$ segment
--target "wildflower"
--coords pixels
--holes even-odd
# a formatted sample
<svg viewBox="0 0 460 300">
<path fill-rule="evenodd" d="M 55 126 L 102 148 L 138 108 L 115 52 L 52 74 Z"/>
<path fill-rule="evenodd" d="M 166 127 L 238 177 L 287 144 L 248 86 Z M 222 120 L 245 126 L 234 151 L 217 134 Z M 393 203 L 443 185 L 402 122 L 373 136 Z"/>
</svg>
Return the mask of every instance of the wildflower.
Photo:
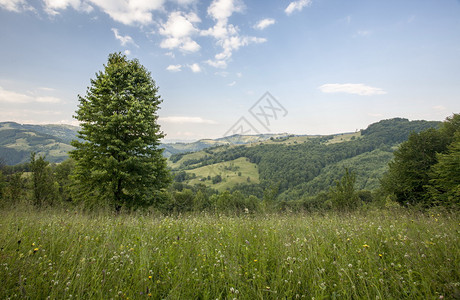
<svg viewBox="0 0 460 300">
<path fill-rule="evenodd" d="M 150 275 L 147 277 L 150 279 L 152 279 L 152 276 Z"/>
<path fill-rule="evenodd" d="M 40 249 L 38 248 L 34 248 L 33 251 L 35 253 Z"/>
<path fill-rule="evenodd" d="M 383 254 L 379 254 L 379 257 L 382 258 L 383 256 Z"/>
<path fill-rule="evenodd" d="M 254 258 L 254 262 L 257 262 L 259 260 L 255 259 Z"/>
<path fill-rule="evenodd" d="M 364 244 L 363 247 L 365 248 L 369 248 L 370 246 L 366 244 Z"/>
</svg>

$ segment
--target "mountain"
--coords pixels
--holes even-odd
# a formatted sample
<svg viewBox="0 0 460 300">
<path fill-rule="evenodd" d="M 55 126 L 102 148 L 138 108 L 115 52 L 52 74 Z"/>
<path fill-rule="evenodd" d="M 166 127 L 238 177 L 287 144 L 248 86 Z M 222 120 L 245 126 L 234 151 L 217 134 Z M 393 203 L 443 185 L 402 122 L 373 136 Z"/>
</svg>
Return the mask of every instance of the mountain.
<svg viewBox="0 0 460 300">
<path fill-rule="evenodd" d="M 44 155 L 49 162 L 60 162 L 64 160 L 68 157 L 68 153 L 72 148 L 69 142 L 75 138 L 78 127 L 67 125 L 23 125 L 12 122 L 2 122 L 0 125 L 0 157 L 7 165 L 13 165 L 23 163 L 29 160 L 31 152 L 35 152 L 39 155 Z"/>
<path fill-rule="evenodd" d="M 51 162 L 61 162 L 68 158 L 67 152 L 74 148 L 69 144 L 72 140 L 77 139 L 77 133 L 80 127 L 69 125 L 60 125 L 54 124 L 42 125 L 20 124 L 13 122 L 0 122 L 0 158 L 4 160 L 6 164 L 13 165 L 23 163 L 29 160 L 31 152 L 35 152 L 40 155 L 45 155 L 47 160 Z M 204 149 L 221 145 L 232 144 L 246 144 L 266 140 L 272 138 L 278 138 L 288 136 L 285 132 L 284 134 L 237 135 L 215 139 L 203 139 L 195 142 L 187 143 L 164 143 L 159 146 L 164 149 L 164 156 L 169 157 L 174 154 L 199 151 Z"/>
<path fill-rule="evenodd" d="M 396 118 L 375 123 L 358 132 L 321 136 L 279 134 L 237 135 L 215 139 L 205 139 L 190 143 L 174 143 L 161 145 L 178 182 L 189 185 L 203 184 L 218 190 L 239 190 L 246 194 L 253 194 L 261 197 L 267 189 L 276 189 L 280 200 L 299 199 L 304 196 L 327 190 L 341 175 L 345 166 L 357 174 L 357 188 L 371 190 L 376 188 L 392 157 L 392 152 L 398 144 L 406 140 L 411 132 L 419 132 L 431 127 L 438 127 L 441 122 L 418 121 Z M 57 163 L 67 159 L 68 153 L 72 148 L 70 141 L 76 138 L 78 127 L 66 125 L 23 125 L 12 122 L 2 122 L 0 126 L 0 159 L 9 165 L 27 162 L 31 152 L 46 156 L 46 160 Z"/>
<path fill-rule="evenodd" d="M 279 138 L 288 136 L 287 132 L 282 134 L 270 134 L 248 135 L 235 135 L 214 139 L 202 139 L 195 142 L 185 143 L 180 142 L 176 143 L 164 143 L 159 146 L 164 149 L 164 156 L 169 157 L 174 154 L 189 152 L 194 152 L 202 150 L 208 148 L 223 145 L 238 144 L 240 145 L 253 143 L 267 140 L 271 138 Z"/>
<path fill-rule="evenodd" d="M 356 188 L 366 190 L 372 190 L 378 187 L 380 179 L 387 169 L 388 163 L 393 157 L 392 151 L 401 143 L 406 141 L 411 132 L 418 132 L 430 128 L 437 128 L 441 122 L 421 121 L 411 121 L 400 118 L 379 121 L 370 125 L 365 129 L 358 132 L 323 136 L 289 136 L 274 138 L 243 145 L 235 144 L 228 144 L 206 149 L 192 153 L 185 153 L 172 155 L 167 162 L 176 174 L 176 181 L 189 185 L 193 185 L 199 183 L 218 190 L 238 190 L 248 195 L 252 194 L 262 197 L 265 191 L 275 189 L 279 195 L 279 200 L 290 200 L 316 194 L 322 191 L 327 191 L 344 172 L 344 168 L 348 168 L 357 174 Z"/>
</svg>

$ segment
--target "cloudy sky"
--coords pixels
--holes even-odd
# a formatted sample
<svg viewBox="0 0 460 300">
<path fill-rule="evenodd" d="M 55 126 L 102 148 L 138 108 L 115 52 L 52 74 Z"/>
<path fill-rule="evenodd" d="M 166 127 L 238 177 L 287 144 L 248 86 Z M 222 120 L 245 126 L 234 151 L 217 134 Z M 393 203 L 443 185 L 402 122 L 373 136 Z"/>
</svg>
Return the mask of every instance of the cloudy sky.
<svg viewBox="0 0 460 300">
<path fill-rule="evenodd" d="M 285 132 L 300 134 L 325 134 L 354 131 L 382 119 L 397 117 L 413 119 L 443 120 L 447 116 L 460 112 L 460 0 L 269 0 L 265 1 L 229 0 L 0 0 L 0 121 L 14 121 L 22 123 L 59 123 L 76 124 L 72 116 L 78 105 L 77 94 L 84 94 L 90 81 L 106 62 L 109 53 L 121 51 L 131 58 L 137 58 L 152 74 L 164 101 L 159 112 L 160 123 L 169 140 L 215 138 L 234 133 Z"/>
</svg>

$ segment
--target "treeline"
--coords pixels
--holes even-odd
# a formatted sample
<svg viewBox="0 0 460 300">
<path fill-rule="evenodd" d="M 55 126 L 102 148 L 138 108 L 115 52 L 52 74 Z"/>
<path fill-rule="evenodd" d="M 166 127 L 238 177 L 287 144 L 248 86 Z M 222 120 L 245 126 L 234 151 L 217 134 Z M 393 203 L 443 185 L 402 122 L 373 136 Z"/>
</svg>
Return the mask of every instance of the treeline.
<svg viewBox="0 0 460 300">
<path fill-rule="evenodd" d="M 275 185 L 264 187 L 253 184 L 248 184 L 234 187 L 232 191 L 219 192 L 202 184 L 190 186 L 180 182 L 174 182 L 168 188 L 156 194 L 154 199 L 148 209 L 153 209 L 163 213 L 176 213 L 195 212 L 248 214 L 260 212 L 268 212 L 294 210 L 319 211 L 317 210 L 337 209 L 342 210 L 356 207 L 366 202 L 371 202 L 371 197 L 364 192 L 355 190 L 355 174 L 345 169 L 344 175 L 335 188 L 314 198 L 304 198 L 297 201 L 278 201 L 279 187 Z M 52 164 L 46 161 L 44 157 L 31 153 L 30 162 L 12 167 L 2 164 L 0 172 L 0 206 L 4 207 L 27 203 L 38 208 L 45 207 L 53 207 L 78 208 L 90 210 L 110 207 L 110 203 L 86 201 L 80 195 L 80 186 L 73 176 L 75 169 L 75 161 L 69 159 L 59 164 Z"/>
</svg>

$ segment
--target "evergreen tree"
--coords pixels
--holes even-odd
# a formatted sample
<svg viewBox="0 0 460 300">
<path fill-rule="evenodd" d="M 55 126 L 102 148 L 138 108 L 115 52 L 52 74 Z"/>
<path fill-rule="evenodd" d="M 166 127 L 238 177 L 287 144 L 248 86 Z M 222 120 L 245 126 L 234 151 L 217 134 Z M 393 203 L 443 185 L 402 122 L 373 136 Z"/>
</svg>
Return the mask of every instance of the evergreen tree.
<svg viewBox="0 0 460 300">
<path fill-rule="evenodd" d="M 158 147 L 160 143 L 160 139 L 164 137 L 157 122 L 158 117 L 157 112 L 162 101 L 158 94 L 158 89 L 149 72 L 136 60 L 128 60 L 126 56 L 119 53 L 109 54 L 108 62 L 103 71 L 96 74 L 96 78 L 92 80 L 85 97 L 79 96 L 80 103 L 75 117 L 80 123 L 81 128 L 78 137 L 84 141 L 73 141 L 72 144 L 76 149 L 70 153 L 76 164 L 74 176 L 80 189 L 80 197 L 90 197 L 95 201 L 107 202 L 114 206 L 117 211 L 123 206 L 132 207 L 149 205 L 153 203 L 157 194 L 170 183 L 170 178 L 162 152 Z"/>
</svg>

